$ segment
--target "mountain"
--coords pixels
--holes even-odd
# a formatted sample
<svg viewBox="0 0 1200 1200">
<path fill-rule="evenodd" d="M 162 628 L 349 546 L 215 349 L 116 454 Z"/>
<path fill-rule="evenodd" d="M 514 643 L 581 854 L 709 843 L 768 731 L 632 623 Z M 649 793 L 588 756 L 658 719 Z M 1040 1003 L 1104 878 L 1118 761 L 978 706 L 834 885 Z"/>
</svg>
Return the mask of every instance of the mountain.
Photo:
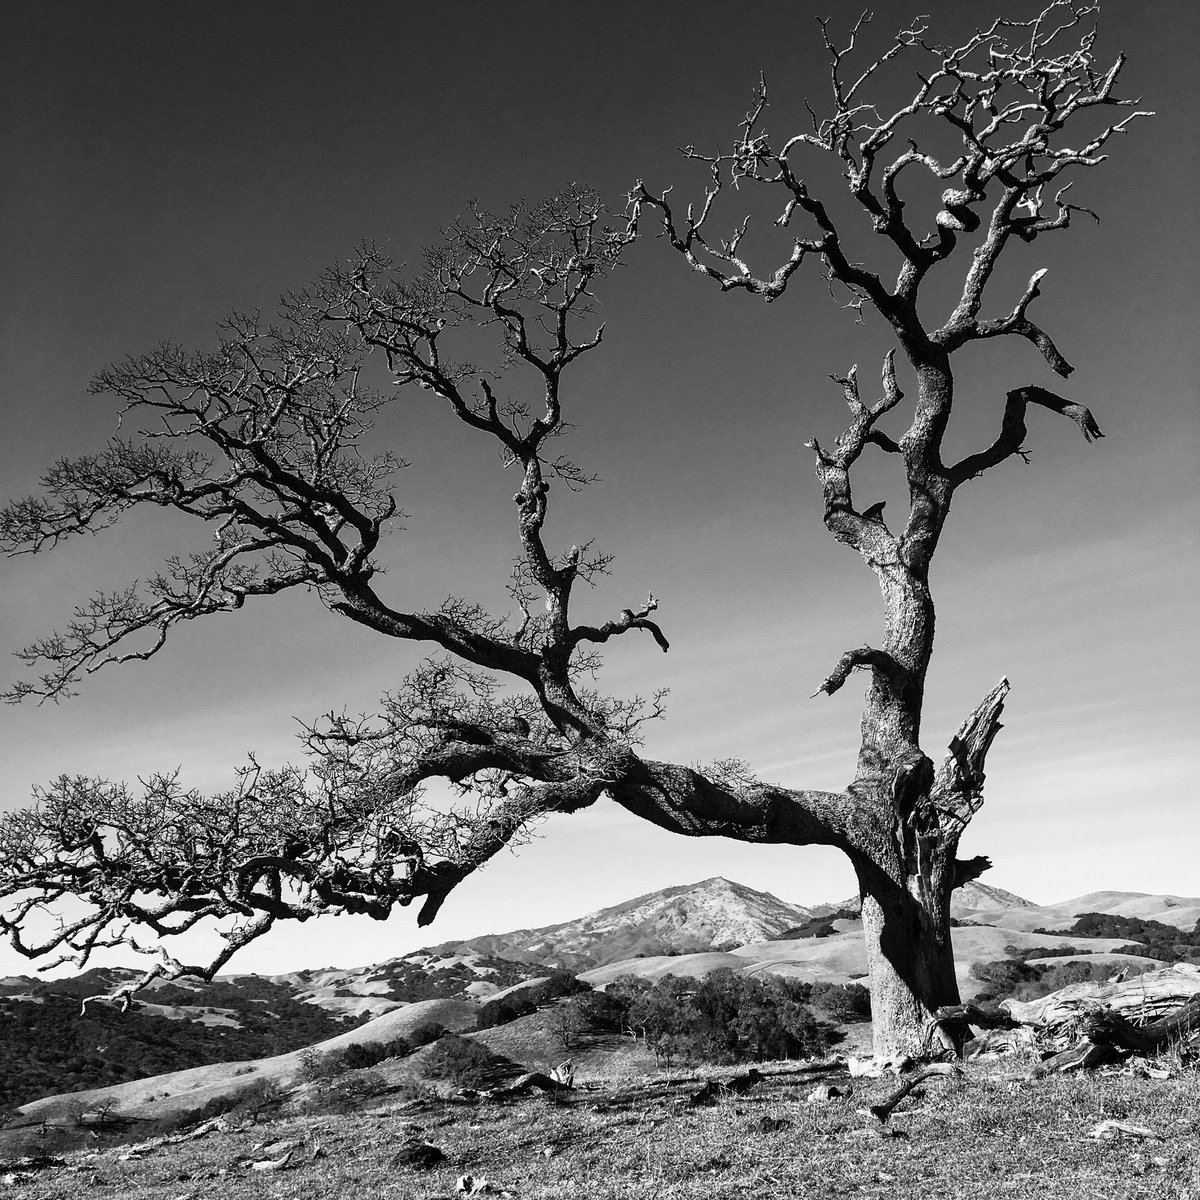
<svg viewBox="0 0 1200 1200">
<path fill-rule="evenodd" d="M 1038 905 L 1003 889 L 974 880 L 967 883 L 955 890 L 952 897 L 952 913 L 956 916 L 970 910 L 1021 909 L 1039 909 Z"/>
<path fill-rule="evenodd" d="M 812 919 L 816 911 L 785 902 L 771 895 L 717 876 L 691 885 L 669 887 L 567 922 L 445 944 L 431 949 L 430 953 L 470 952 L 575 971 L 592 969 L 620 959 L 726 949 L 775 938 Z"/>
</svg>

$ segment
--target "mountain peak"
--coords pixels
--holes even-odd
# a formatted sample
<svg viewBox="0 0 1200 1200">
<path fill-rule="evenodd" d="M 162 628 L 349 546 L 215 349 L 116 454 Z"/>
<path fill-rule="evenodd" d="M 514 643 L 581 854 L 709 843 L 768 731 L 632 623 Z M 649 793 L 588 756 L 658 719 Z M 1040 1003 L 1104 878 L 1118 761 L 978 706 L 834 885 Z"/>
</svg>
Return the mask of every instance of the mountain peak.
<svg viewBox="0 0 1200 1200">
<path fill-rule="evenodd" d="M 1007 908 L 1038 908 L 1036 904 L 1004 889 L 977 881 L 972 881 L 963 885 L 954 892 L 952 903 L 954 910 L 983 910 Z"/>
<path fill-rule="evenodd" d="M 509 959 L 537 960 L 571 970 L 586 969 L 623 958 L 697 952 L 770 940 L 812 917 L 811 911 L 719 875 L 695 883 L 671 886 L 560 924 L 472 940 L 458 944 Z"/>
</svg>

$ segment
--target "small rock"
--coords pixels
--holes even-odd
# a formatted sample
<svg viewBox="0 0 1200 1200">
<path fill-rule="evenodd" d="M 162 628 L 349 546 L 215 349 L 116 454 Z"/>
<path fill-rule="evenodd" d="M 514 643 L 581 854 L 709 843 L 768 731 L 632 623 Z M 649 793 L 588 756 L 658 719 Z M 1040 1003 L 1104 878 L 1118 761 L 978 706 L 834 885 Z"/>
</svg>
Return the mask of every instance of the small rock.
<svg viewBox="0 0 1200 1200">
<path fill-rule="evenodd" d="M 791 1123 L 789 1119 L 785 1117 L 776 1117 L 767 1115 L 761 1118 L 759 1122 L 759 1131 L 765 1134 L 775 1133 L 785 1128 L 790 1127 Z"/>
<path fill-rule="evenodd" d="M 421 1142 L 415 1142 L 402 1148 L 391 1160 L 392 1166 L 408 1166 L 423 1170 L 433 1169 L 446 1161 L 447 1157 L 441 1149 L 429 1143 Z"/>
<path fill-rule="evenodd" d="M 861 1059 L 855 1056 L 850 1056 L 847 1061 L 850 1077 L 877 1078 L 882 1074 L 882 1066 L 875 1059 Z"/>
<path fill-rule="evenodd" d="M 1113 1140 L 1123 1138 L 1163 1140 L 1163 1136 L 1155 1131 L 1146 1127 L 1114 1119 L 1109 1119 L 1099 1123 L 1089 1132 L 1088 1137 L 1100 1140 Z"/>
<path fill-rule="evenodd" d="M 250 1170 L 258 1172 L 280 1171 L 288 1168 L 293 1153 L 293 1149 L 289 1149 L 277 1158 L 258 1161 L 250 1164 Z"/>
<path fill-rule="evenodd" d="M 260 1147 L 261 1151 L 264 1155 L 273 1155 L 277 1156 L 285 1151 L 300 1148 L 303 1144 L 302 1139 L 293 1138 L 289 1139 L 281 1139 L 266 1144 Z"/>
<path fill-rule="evenodd" d="M 495 1195 L 506 1197 L 512 1195 L 508 1191 L 491 1181 L 481 1177 L 475 1177 L 469 1174 L 464 1174 L 458 1178 L 456 1185 L 456 1192 L 460 1195 L 466 1196 L 485 1195 Z"/>
</svg>

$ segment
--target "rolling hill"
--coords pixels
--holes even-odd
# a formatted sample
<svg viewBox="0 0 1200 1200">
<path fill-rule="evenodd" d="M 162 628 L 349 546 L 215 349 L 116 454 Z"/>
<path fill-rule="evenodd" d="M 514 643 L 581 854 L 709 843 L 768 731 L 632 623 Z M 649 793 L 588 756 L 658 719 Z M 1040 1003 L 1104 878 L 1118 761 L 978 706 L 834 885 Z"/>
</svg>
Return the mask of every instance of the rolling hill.
<svg viewBox="0 0 1200 1200">
<path fill-rule="evenodd" d="M 48 982 L 21 976 L 0 979 L 0 1010 L 10 1037 L 0 1039 L 0 1078 L 10 1081 L 4 1099 L 22 1104 L 40 1095 L 120 1084 L 132 1097 L 143 1095 L 137 1077 L 213 1069 L 227 1083 L 250 1063 L 278 1063 L 285 1074 L 303 1047 L 342 1039 L 386 1040 L 393 1024 L 407 1025 L 428 1005 L 455 1005 L 449 1026 L 468 1029 L 481 1002 L 511 995 L 555 969 L 567 969 L 597 988 L 626 973 L 653 979 L 666 974 L 700 977 L 721 966 L 748 974 L 773 973 L 815 983 L 865 982 L 867 970 L 855 901 L 803 907 L 717 876 L 691 885 L 669 887 L 567 922 L 445 943 L 362 968 L 305 970 L 266 978 L 248 974 L 153 984 L 125 1017 L 100 1004 L 81 1016 L 78 999 L 106 991 L 134 975 L 130 970 L 91 971 L 73 979 Z M 1123 953 L 1131 938 L 1078 936 L 1066 932 L 1081 913 L 1096 912 L 1160 921 L 1190 932 L 1200 915 L 1200 898 L 1103 890 L 1043 907 L 997 887 L 974 882 L 956 892 L 954 940 L 960 988 L 966 1000 L 981 988 L 971 967 L 1017 955 L 1030 961 L 1070 962 L 1072 950 L 1096 965 L 1147 964 L 1155 960 Z"/>
</svg>

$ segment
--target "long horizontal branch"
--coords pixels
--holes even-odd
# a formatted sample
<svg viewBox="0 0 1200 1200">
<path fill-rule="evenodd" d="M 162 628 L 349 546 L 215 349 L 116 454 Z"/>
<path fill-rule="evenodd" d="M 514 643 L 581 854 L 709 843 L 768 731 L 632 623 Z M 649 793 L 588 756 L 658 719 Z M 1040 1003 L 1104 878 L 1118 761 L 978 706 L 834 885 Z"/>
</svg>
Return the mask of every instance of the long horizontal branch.
<svg viewBox="0 0 1200 1200">
<path fill-rule="evenodd" d="M 623 809 L 668 831 L 689 836 L 721 836 L 749 842 L 799 845 L 822 844 L 845 849 L 851 842 L 856 821 L 863 820 L 856 803 L 844 793 L 784 788 L 761 783 L 747 776 L 724 780 L 717 772 L 667 763 L 631 758 L 617 780 L 607 788 L 608 793 Z"/>
<path fill-rule="evenodd" d="M 384 920 L 394 909 L 421 900 L 418 924 L 429 924 L 454 888 L 549 814 L 577 812 L 607 793 L 629 811 L 675 832 L 775 843 L 847 845 L 861 816 L 845 794 L 769 787 L 747 777 L 639 759 L 627 746 L 600 743 L 554 748 L 525 724 L 497 720 L 492 729 L 462 721 L 455 736 L 439 736 L 437 718 L 426 716 L 424 749 L 388 772 L 379 770 L 378 743 L 362 741 L 368 756 L 356 769 L 354 734 L 331 738 L 318 787 L 295 772 L 249 771 L 236 791 L 209 798 L 181 789 L 172 777 L 149 780 L 143 796 L 101 781 L 61 779 L 35 807 L 0 817 L 0 926 L 18 951 L 35 959 L 56 951 L 82 968 L 97 949 L 123 946 L 142 950 L 138 929 L 155 934 L 154 962 L 135 984 L 122 989 L 126 995 L 154 978 L 211 974 L 235 952 L 283 920 L 305 921 L 327 913 L 360 913 Z M 233 918 L 218 953 L 205 963 L 187 964 L 166 950 L 167 941 L 204 923 Z M 450 810 L 418 804 L 420 782 L 440 777 L 474 790 L 477 806 Z M 82 901 L 91 911 L 30 940 L 31 915 L 52 912 L 66 895 Z"/>
</svg>

